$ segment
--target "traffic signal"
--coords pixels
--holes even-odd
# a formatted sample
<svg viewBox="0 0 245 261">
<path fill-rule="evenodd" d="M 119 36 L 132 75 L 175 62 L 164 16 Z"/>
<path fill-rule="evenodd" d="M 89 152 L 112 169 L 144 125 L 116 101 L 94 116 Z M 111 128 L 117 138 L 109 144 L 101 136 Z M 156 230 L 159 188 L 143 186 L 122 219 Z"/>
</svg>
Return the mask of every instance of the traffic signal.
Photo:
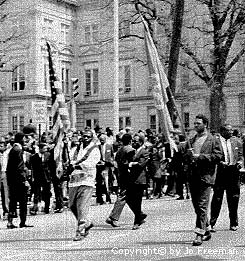
<svg viewBox="0 0 245 261">
<path fill-rule="evenodd" d="M 73 87 L 73 97 L 74 99 L 77 95 L 78 96 L 79 93 L 78 90 L 79 87 L 78 82 L 79 79 L 77 78 L 71 78 L 72 83 Z"/>
</svg>

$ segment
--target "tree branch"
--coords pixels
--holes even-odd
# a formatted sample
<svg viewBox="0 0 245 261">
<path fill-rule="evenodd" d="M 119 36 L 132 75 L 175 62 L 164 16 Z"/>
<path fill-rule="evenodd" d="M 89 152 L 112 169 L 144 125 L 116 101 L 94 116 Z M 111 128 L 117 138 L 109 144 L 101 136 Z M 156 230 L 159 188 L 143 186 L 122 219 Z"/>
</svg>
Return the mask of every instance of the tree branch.
<svg viewBox="0 0 245 261">
<path fill-rule="evenodd" d="M 202 79 L 207 83 L 210 79 L 210 78 L 206 70 L 203 66 L 201 61 L 195 54 L 188 46 L 183 44 L 184 43 L 181 43 L 181 47 L 184 51 L 195 63 L 200 71 L 202 75 Z"/>
<path fill-rule="evenodd" d="M 205 79 L 202 74 L 199 73 L 196 69 L 192 67 L 188 64 L 180 62 L 179 61 L 179 65 L 184 68 L 188 68 L 189 70 L 194 71 L 192 72 L 202 80 L 205 81 Z"/>
<path fill-rule="evenodd" d="M 225 71 L 226 74 L 231 70 L 233 66 L 237 63 L 244 54 L 245 52 L 245 47 L 241 49 L 233 59 L 230 63 L 230 64 L 226 66 Z"/>
</svg>

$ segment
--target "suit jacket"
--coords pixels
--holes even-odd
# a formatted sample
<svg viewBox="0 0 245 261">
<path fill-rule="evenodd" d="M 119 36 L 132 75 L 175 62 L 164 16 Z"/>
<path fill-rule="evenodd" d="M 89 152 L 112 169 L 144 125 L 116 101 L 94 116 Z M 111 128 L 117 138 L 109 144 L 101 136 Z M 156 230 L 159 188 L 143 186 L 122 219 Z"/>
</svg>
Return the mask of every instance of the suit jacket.
<svg viewBox="0 0 245 261">
<path fill-rule="evenodd" d="M 126 189 L 129 183 L 129 167 L 128 169 L 129 162 L 133 161 L 133 157 L 135 153 L 135 151 L 130 144 L 126 146 L 122 146 L 117 152 L 115 156 L 115 161 L 117 162 L 119 181 L 119 186 L 122 190 Z"/>
<path fill-rule="evenodd" d="M 23 156 L 23 150 L 20 146 L 20 144 L 14 144 L 12 149 L 10 150 L 8 158 L 8 161 L 6 173 L 8 186 L 13 189 L 18 189 L 19 186 L 24 184 L 25 181 L 27 181 L 27 174 L 26 167 Z"/>
<path fill-rule="evenodd" d="M 138 151 L 137 151 L 132 161 L 135 162 L 137 162 L 137 164 L 132 166 L 130 170 L 130 182 L 136 184 L 146 184 L 146 170 L 147 164 L 150 158 L 150 155 L 148 151 L 143 147 Z"/>
<path fill-rule="evenodd" d="M 222 154 L 220 141 L 218 140 L 216 136 L 212 136 L 211 134 L 208 134 L 206 139 L 203 144 L 201 148 L 199 156 L 193 161 L 189 163 L 189 171 L 190 179 L 194 181 L 201 181 L 205 183 L 213 185 L 215 181 L 215 172 L 216 164 L 223 158 L 223 154 Z M 190 141 L 191 147 L 194 143 L 197 137 L 198 136 L 194 136 Z"/>
<path fill-rule="evenodd" d="M 31 158 L 31 166 L 32 166 L 34 182 L 50 182 L 51 180 L 51 166 L 52 162 L 51 161 L 51 157 L 49 152 L 45 152 L 44 155 L 44 159 L 43 163 L 38 153 L 34 154 Z"/>
<path fill-rule="evenodd" d="M 244 159 L 243 154 L 243 146 L 242 141 L 238 138 L 233 136 L 233 137 L 230 138 L 232 152 L 233 154 L 233 165 L 237 166 L 238 163 L 241 162 L 243 163 Z M 230 180 L 230 178 L 234 177 L 234 175 L 239 176 L 239 168 L 237 168 L 233 169 L 232 174 L 230 169 L 229 173 L 229 177 L 225 177 L 224 174 L 223 170 L 224 168 L 223 164 L 218 164 L 216 182 L 214 183 L 218 184 L 222 184 Z M 220 140 L 222 155 L 223 153 L 223 161 L 224 159 L 224 150 Z"/>
</svg>

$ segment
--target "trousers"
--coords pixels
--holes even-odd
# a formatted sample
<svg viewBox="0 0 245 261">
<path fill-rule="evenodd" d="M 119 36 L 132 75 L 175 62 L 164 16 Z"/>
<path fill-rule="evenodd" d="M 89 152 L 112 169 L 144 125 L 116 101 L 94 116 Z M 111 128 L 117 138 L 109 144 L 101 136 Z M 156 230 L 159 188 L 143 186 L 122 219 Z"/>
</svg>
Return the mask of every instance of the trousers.
<svg viewBox="0 0 245 261">
<path fill-rule="evenodd" d="M 94 188 L 92 187 L 82 185 L 80 186 L 74 187 L 70 187 L 69 190 L 69 205 L 70 209 L 76 218 L 78 226 L 82 225 L 86 226 L 86 225 L 91 222 L 88 220 L 89 209 L 91 202 L 93 192 Z"/>
</svg>

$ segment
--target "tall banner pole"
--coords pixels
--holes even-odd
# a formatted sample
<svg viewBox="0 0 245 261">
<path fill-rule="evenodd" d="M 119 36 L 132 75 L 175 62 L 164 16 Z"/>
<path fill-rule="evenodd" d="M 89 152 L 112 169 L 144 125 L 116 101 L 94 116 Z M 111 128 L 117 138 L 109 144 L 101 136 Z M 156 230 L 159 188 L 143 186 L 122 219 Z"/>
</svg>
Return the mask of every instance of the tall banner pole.
<svg viewBox="0 0 245 261">
<path fill-rule="evenodd" d="M 113 125 L 114 135 L 116 135 L 119 131 L 119 23 L 118 4 L 118 0 L 114 0 L 114 72 L 113 91 Z"/>
</svg>

